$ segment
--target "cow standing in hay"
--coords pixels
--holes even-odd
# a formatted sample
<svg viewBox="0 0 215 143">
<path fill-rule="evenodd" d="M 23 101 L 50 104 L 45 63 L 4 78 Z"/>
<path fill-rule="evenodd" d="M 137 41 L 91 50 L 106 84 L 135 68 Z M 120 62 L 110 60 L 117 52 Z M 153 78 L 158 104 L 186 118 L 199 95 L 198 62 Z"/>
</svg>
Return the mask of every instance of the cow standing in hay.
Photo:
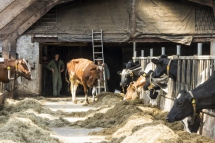
<svg viewBox="0 0 215 143">
<path fill-rule="evenodd" d="M 88 98 L 88 87 L 95 87 L 97 83 L 97 80 L 101 78 L 102 72 L 97 65 L 96 65 L 91 61 L 87 59 L 83 59 L 82 58 L 78 59 L 74 59 L 68 62 L 65 74 L 65 78 L 66 76 L 67 78 L 67 71 L 69 76 L 69 81 L 66 77 L 66 82 L 70 82 L 70 89 L 72 96 L 72 100 L 75 104 L 77 102 L 76 99 L 76 92 L 78 84 L 82 84 L 84 89 L 85 97 L 85 103 L 89 103 Z M 93 92 L 93 99 L 94 101 L 94 96 L 95 94 Z M 95 89 L 92 91 L 95 92 Z"/>
</svg>

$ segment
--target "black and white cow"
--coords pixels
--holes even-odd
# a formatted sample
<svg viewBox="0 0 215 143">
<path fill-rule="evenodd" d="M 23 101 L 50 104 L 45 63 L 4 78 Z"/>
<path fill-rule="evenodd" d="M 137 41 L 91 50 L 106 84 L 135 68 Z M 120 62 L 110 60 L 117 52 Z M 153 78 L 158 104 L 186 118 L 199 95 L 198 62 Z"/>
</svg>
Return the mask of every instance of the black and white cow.
<svg viewBox="0 0 215 143">
<path fill-rule="evenodd" d="M 167 116 L 167 120 L 168 122 L 172 122 L 180 120 L 185 118 L 186 117 L 191 116 L 202 111 L 202 109 L 214 109 L 215 107 L 215 90 L 214 86 L 215 82 L 215 71 L 213 71 L 212 76 L 206 81 L 202 84 L 190 91 L 190 92 L 182 90 L 178 95 L 174 102 L 174 104 L 172 108 Z M 195 106 L 195 110 L 194 108 Z"/>
<path fill-rule="evenodd" d="M 139 76 L 135 75 L 132 70 L 128 69 L 123 69 L 122 72 L 120 71 L 117 72 L 121 77 L 120 85 L 124 91 L 122 92 L 126 93 L 127 92 L 123 89 L 127 89 L 127 88 L 132 81 L 136 81 L 137 80 Z"/>
<path fill-rule="evenodd" d="M 177 78 L 177 74 L 178 60 L 171 60 L 166 57 L 168 56 L 162 56 L 158 59 L 154 59 L 150 60 L 155 64 L 156 64 L 156 68 L 152 74 L 151 77 L 151 82 L 153 78 L 159 78 L 164 74 L 168 75 L 168 77 L 173 79 L 174 82 L 176 82 Z M 189 131 L 192 132 L 197 132 L 198 129 L 200 125 L 200 117 L 198 114 L 195 118 L 195 119 L 191 125 L 190 120 L 190 118 L 186 118 L 183 122 L 185 124 L 185 128 L 189 128 Z M 158 86 L 159 88 L 159 85 L 156 86 L 154 83 L 154 87 L 150 87 L 152 84 L 151 85 L 149 81 L 146 81 L 144 88 L 146 90 L 150 89 L 152 93 L 153 91 L 154 93 L 154 88 Z M 153 94 L 152 94 L 149 95 L 153 98 Z M 154 97 L 155 98 L 156 96 Z"/>
<path fill-rule="evenodd" d="M 153 78 L 158 78 L 162 76 L 164 74 L 165 74 L 169 76 L 169 78 L 172 78 L 175 82 L 177 78 L 177 70 L 178 64 L 178 60 L 172 60 L 170 61 L 169 57 L 168 59 L 166 55 L 162 55 L 159 59 L 152 59 L 151 61 L 156 65 L 156 69 L 154 71 L 152 75 Z"/>
<path fill-rule="evenodd" d="M 129 60 L 128 63 L 124 63 L 124 65 L 127 67 L 121 71 L 116 72 L 121 76 L 120 86 L 122 87 L 124 94 L 126 93 L 125 89 L 127 89 L 127 88 L 132 81 L 136 81 L 139 77 L 140 76 L 134 73 L 135 71 L 139 71 L 141 69 L 140 65 L 138 61 L 134 62 L 131 60 Z"/>
</svg>

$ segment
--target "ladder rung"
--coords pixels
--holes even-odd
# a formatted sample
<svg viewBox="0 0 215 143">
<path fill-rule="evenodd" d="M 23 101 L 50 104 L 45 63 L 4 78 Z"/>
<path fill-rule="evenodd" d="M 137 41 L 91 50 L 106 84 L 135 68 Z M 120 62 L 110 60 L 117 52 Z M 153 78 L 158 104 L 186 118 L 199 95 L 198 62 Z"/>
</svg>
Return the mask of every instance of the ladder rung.
<svg viewBox="0 0 215 143">
<path fill-rule="evenodd" d="M 101 34 L 103 32 L 93 32 L 93 34 Z"/>
<path fill-rule="evenodd" d="M 102 54 L 104 52 L 94 52 L 94 54 Z"/>
<path fill-rule="evenodd" d="M 102 47 L 102 45 L 94 45 L 94 47 Z"/>
<path fill-rule="evenodd" d="M 103 86 L 99 86 L 101 87 L 95 87 L 98 88 L 106 88 Z"/>
<path fill-rule="evenodd" d="M 103 39 L 92 39 L 96 41 L 102 40 Z"/>
</svg>

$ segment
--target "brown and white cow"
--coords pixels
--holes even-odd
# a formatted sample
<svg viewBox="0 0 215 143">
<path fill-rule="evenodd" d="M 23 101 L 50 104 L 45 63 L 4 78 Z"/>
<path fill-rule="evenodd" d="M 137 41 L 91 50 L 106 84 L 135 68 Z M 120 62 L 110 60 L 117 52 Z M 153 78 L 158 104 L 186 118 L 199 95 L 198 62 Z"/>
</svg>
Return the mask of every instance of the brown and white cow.
<svg viewBox="0 0 215 143">
<path fill-rule="evenodd" d="M 29 80 L 33 79 L 32 78 L 31 73 L 31 68 L 27 61 L 25 59 L 13 60 L 8 59 L 4 59 L 4 62 L 0 63 L 0 82 L 7 83 L 9 83 L 10 79 L 8 78 L 16 78 L 20 76 L 21 76 Z M 10 68 L 10 75 L 8 75 L 8 71 Z"/>
<path fill-rule="evenodd" d="M 145 86 L 146 78 L 144 76 L 140 76 L 137 80 L 138 81 L 131 82 L 127 89 L 126 96 L 125 94 L 124 100 L 134 100 L 138 98 L 142 89 L 143 89 L 144 84 Z"/>
<path fill-rule="evenodd" d="M 75 104 L 76 102 L 76 92 L 78 84 L 82 84 L 84 89 L 85 97 L 85 103 L 89 103 L 88 100 L 88 88 L 86 87 L 95 87 L 96 83 L 97 85 L 97 80 L 99 79 L 101 75 L 100 76 L 101 71 L 98 66 L 94 64 L 95 63 L 87 59 L 80 58 L 78 59 L 74 59 L 68 62 L 67 64 L 67 68 L 65 73 L 66 75 L 68 71 L 69 79 L 69 81 L 66 79 L 67 82 L 70 82 L 70 89 L 72 96 L 72 100 Z M 68 75 L 64 76 L 67 77 L 67 76 Z M 95 91 L 94 89 L 93 91 Z M 94 94 L 93 95 L 94 97 Z"/>
</svg>

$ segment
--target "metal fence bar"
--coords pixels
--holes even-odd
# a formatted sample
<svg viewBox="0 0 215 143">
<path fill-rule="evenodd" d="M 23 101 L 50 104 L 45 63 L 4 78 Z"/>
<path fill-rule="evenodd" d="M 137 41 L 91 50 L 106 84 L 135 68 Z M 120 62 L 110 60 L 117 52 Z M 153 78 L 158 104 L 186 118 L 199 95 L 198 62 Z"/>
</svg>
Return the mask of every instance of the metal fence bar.
<svg viewBox="0 0 215 143">
<path fill-rule="evenodd" d="M 210 76 L 210 63 L 211 65 L 210 60 L 207 60 L 207 64 L 206 73 L 206 80 L 208 80 Z"/>
<path fill-rule="evenodd" d="M 190 86 L 191 80 L 190 82 L 191 77 L 190 79 L 191 75 L 192 68 L 191 65 L 191 60 L 188 60 L 187 63 L 186 76 L 186 89 L 189 91 L 191 88 L 191 84 Z"/>
<path fill-rule="evenodd" d="M 180 79 L 181 75 L 180 77 L 181 73 L 181 60 L 178 60 L 178 64 L 177 75 L 176 88 L 176 95 L 174 96 L 177 96 L 179 92 L 181 87 L 180 88 L 180 83 L 181 83 Z"/>
<path fill-rule="evenodd" d="M 181 90 L 186 90 L 185 88 L 185 84 L 186 80 L 185 82 L 185 76 L 182 75 L 185 75 L 185 71 L 186 61 L 184 60 L 182 60 L 182 70 L 180 75 L 181 77 Z M 177 77 L 177 79 L 178 79 L 178 78 Z"/>
<path fill-rule="evenodd" d="M 194 82 L 195 83 L 194 81 L 196 80 L 194 80 L 195 76 L 195 69 L 194 71 L 195 67 L 195 63 L 196 64 L 195 60 L 192 60 L 192 75 L 191 84 L 191 88 L 192 90 L 195 86 Z"/>
</svg>

